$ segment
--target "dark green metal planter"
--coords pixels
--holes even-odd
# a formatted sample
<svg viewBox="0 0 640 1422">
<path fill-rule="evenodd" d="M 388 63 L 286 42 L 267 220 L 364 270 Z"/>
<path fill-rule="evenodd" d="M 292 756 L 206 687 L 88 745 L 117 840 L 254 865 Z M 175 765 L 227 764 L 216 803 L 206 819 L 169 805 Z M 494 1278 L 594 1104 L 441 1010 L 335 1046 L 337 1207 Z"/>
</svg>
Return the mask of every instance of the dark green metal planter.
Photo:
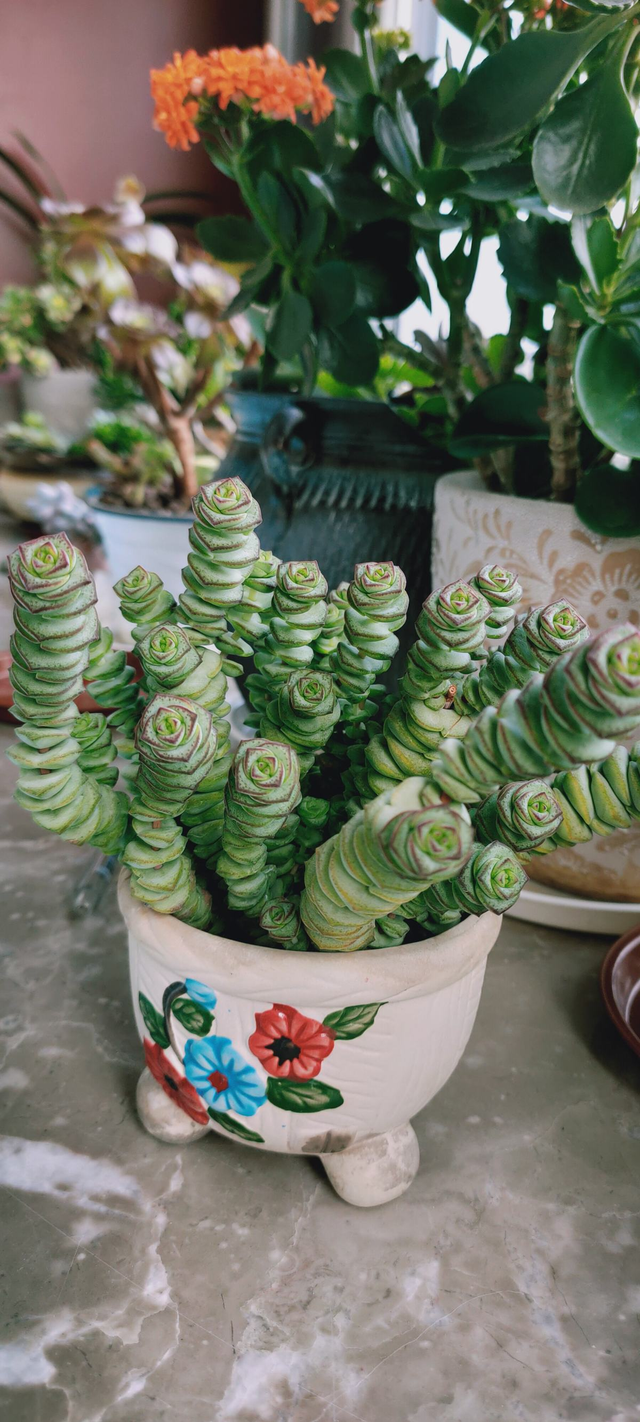
<svg viewBox="0 0 640 1422">
<path fill-rule="evenodd" d="M 404 569 L 411 598 L 409 621 L 410 628 L 429 589 L 431 513 L 436 471 L 430 467 L 428 446 L 383 403 L 318 397 L 308 398 L 233 390 L 228 400 L 238 431 L 219 473 L 242 477 L 260 503 L 264 521 L 259 532 L 262 545 L 286 560 L 315 558 L 332 588 L 352 575 L 355 562 L 392 560 Z"/>
</svg>

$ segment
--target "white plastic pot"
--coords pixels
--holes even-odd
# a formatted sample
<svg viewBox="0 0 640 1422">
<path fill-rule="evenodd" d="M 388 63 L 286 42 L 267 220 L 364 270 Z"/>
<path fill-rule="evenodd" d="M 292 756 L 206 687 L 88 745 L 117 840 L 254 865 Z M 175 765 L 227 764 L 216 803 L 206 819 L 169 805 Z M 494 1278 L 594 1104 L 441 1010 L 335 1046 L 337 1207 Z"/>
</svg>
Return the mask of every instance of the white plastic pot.
<svg viewBox="0 0 640 1422">
<path fill-rule="evenodd" d="M 433 941 L 354 953 L 297 953 L 228 940 L 183 925 L 173 917 L 156 914 L 133 900 L 123 871 L 118 897 L 128 931 L 134 1009 L 148 1064 L 138 1085 L 138 1110 L 145 1128 L 164 1141 L 185 1142 L 212 1131 L 263 1150 L 319 1156 L 336 1191 L 352 1205 L 378 1205 L 403 1193 L 419 1168 L 419 1150 L 410 1119 L 436 1095 L 458 1064 L 475 1022 L 487 957 L 498 936 L 501 920 L 492 914 L 469 918 Z"/>
<path fill-rule="evenodd" d="M 517 571 L 524 593 L 523 606 L 542 605 L 566 597 L 586 619 L 595 634 L 625 620 L 640 623 L 640 538 L 604 538 L 589 531 L 579 520 L 572 505 L 517 497 L 488 491 L 476 471 L 463 471 L 441 478 L 436 485 L 432 553 L 432 585 L 438 588 L 457 578 L 467 578 L 488 562 L 502 564 Z M 560 850 L 526 866 L 531 877 L 554 888 L 590 899 L 638 902 L 640 875 L 640 828 L 632 828 L 604 838 L 595 835 L 587 844 Z"/>
<path fill-rule="evenodd" d="M 95 409 L 94 385 L 95 377 L 91 371 L 80 369 L 62 369 L 53 371 L 43 377 L 25 374 L 21 378 L 21 395 L 23 410 L 40 414 L 53 434 L 66 444 L 83 439 L 90 429 Z"/>
<path fill-rule="evenodd" d="M 89 490 L 87 499 L 103 544 L 112 580 L 115 583 L 140 564 L 161 577 L 166 588 L 177 598 L 182 591 L 181 570 L 186 564 L 189 547 L 188 535 L 193 519 L 192 515 L 157 514 L 129 509 L 103 507 L 100 502 L 100 489 Z"/>
</svg>

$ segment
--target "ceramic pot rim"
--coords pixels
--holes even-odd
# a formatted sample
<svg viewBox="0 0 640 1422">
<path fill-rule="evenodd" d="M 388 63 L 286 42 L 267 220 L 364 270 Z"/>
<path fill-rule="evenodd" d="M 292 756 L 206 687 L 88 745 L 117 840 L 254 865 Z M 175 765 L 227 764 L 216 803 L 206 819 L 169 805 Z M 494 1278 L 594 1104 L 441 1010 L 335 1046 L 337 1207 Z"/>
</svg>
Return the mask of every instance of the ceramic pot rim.
<svg viewBox="0 0 640 1422">
<path fill-rule="evenodd" d="M 353 953 L 320 953 L 312 955 L 239 942 L 184 925 L 173 916 L 157 914 L 133 898 L 128 887 L 129 871 L 121 870 L 118 888 L 119 907 L 129 931 L 143 948 L 180 976 L 211 974 L 218 989 L 237 997 L 281 1001 L 295 1000 L 298 1006 L 335 1000 L 344 1006 L 381 1000 L 399 1000 L 431 995 L 457 982 L 485 961 L 499 934 L 502 919 L 492 913 L 470 917 L 433 940 L 375 950 L 363 950 Z"/>
<path fill-rule="evenodd" d="M 102 504 L 101 499 L 104 491 L 98 486 L 93 486 L 83 494 L 84 500 L 92 510 L 103 516 L 112 516 L 123 518 L 141 519 L 147 522 L 154 521 L 162 524 L 183 523 L 191 525 L 193 521 L 193 513 L 179 514 L 168 512 L 162 514 L 152 510 L 136 509 L 125 506 L 120 507 L 106 506 Z"/>
</svg>

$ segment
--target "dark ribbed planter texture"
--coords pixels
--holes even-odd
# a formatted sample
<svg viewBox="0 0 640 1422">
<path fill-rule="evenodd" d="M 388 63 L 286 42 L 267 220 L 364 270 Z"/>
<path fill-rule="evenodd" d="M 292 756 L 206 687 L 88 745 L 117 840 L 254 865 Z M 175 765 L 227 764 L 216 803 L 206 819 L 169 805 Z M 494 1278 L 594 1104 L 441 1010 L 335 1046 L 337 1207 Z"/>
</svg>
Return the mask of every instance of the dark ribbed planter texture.
<svg viewBox="0 0 640 1422">
<path fill-rule="evenodd" d="M 408 629 L 412 624 L 429 589 L 431 511 L 437 470 L 430 466 L 429 447 L 383 403 L 318 397 L 305 399 L 287 395 L 232 390 L 229 402 L 238 431 L 218 474 L 242 477 L 260 503 L 264 521 L 259 531 L 261 543 L 283 560 L 316 558 L 331 588 L 352 577 L 355 561 L 393 561 L 405 571 L 411 599 Z"/>
</svg>

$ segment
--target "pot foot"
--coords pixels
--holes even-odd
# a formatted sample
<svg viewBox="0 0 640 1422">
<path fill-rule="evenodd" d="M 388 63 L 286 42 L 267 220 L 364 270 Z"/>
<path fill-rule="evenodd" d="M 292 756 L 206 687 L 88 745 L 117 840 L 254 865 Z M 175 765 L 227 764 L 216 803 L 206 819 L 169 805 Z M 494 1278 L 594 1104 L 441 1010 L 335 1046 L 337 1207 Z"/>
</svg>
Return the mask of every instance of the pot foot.
<svg viewBox="0 0 640 1422">
<path fill-rule="evenodd" d="M 149 1134 L 162 1141 L 173 1144 L 185 1144 L 201 1138 L 210 1131 L 209 1125 L 200 1125 L 175 1104 L 150 1073 L 149 1069 L 145 1067 L 138 1081 L 136 1093 L 136 1104 L 138 1115 L 142 1124 Z"/>
<path fill-rule="evenodd" d="M 407 1123 L 391 1131 L 372 1137 L 341 1152 L 319 1156 L 329 1180 L 338 1195 L 349 1204 L 364 1207 L 381 1205 L 398 1197 L 406 1191 L 416 1175 L 420 1162 L 418 1142 L 412 1125 Z"/>
</svg>

